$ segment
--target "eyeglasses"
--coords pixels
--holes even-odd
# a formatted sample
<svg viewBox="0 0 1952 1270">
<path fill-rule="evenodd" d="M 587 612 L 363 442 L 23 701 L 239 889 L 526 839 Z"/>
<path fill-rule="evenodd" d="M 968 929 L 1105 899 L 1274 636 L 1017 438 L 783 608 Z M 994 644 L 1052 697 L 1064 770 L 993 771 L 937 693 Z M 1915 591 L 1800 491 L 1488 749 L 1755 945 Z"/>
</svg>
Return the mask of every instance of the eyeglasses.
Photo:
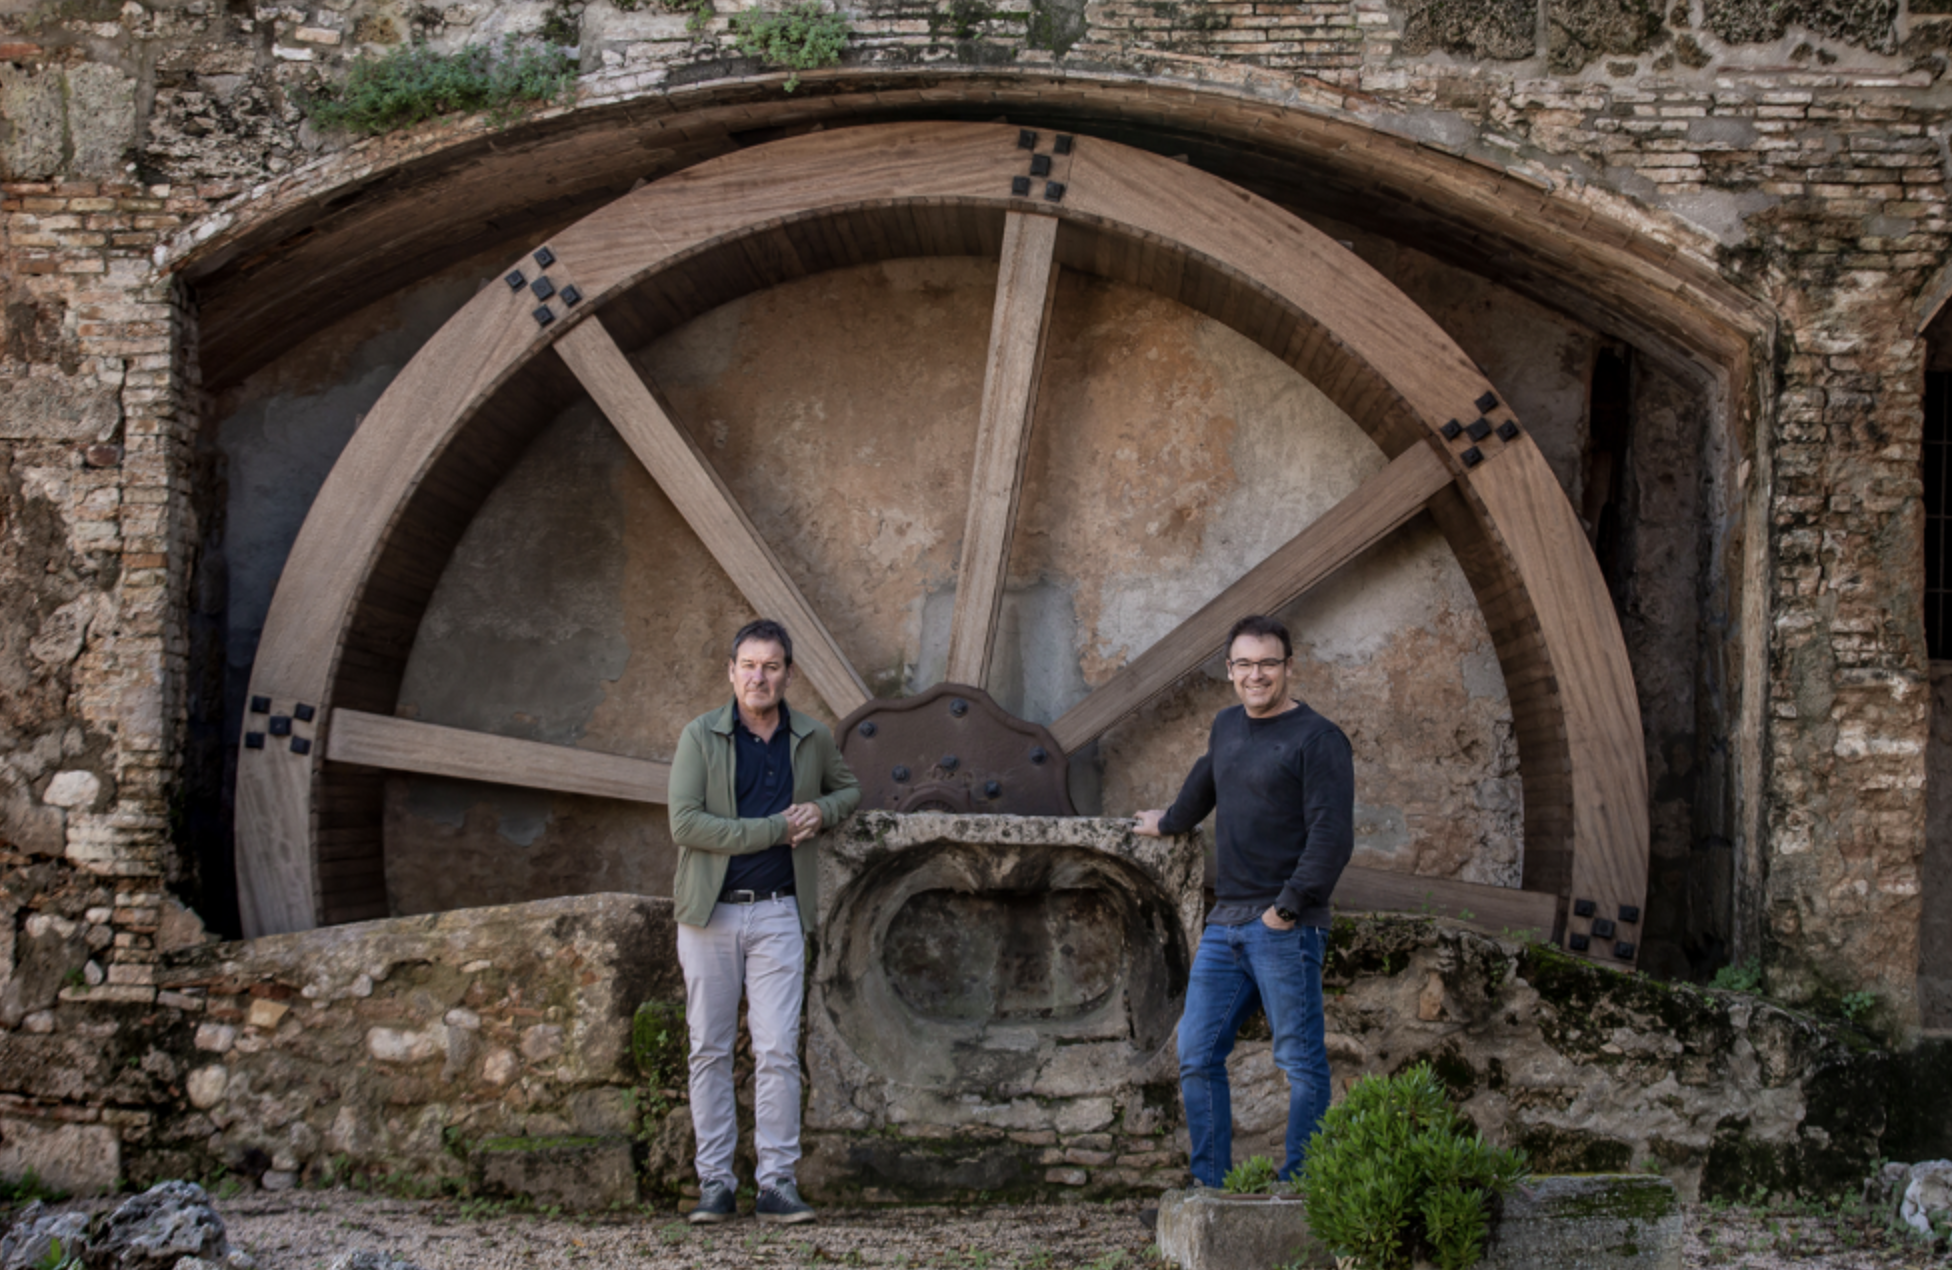
<svg viewBox="0 0 1952 1270">
<path fill-rule="evenodd" d="M 1285 666 L 1288 659 L 1282 659 L 1267 659 L 1255 661 L 1243 660 L 1230 660 L 1227 664 L 1230 670 L 1238 674 L 1245 674 L 1256 669 L 1271 676 Z"/>
</svg>

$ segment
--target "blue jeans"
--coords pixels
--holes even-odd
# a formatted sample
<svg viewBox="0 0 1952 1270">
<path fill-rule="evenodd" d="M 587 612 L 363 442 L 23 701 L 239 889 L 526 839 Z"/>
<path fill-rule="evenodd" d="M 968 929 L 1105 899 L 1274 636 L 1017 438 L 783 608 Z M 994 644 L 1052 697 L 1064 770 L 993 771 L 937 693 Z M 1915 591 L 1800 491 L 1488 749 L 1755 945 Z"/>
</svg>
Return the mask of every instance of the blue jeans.
<svg viewBox="0 0 1952 1270">
<path fill-rule="evenodd" d="M 1277 932 L 1258 919 L 1240 926 L 1207 925 L 1196 953 L 1178 1032 L 1180 1080 L 1191 1146 L 1191 1169 L 1198 1184 L 1218 1188 L 1232 1165 L 1232 1115 L 1226 1063 L 1240 1026 L 1258 1002 L 1264 1010 L 1272 1032 L 1274 1063 L 1289 1078 L 1290 1098 L 1284 1162 L 1279 1175 L 1286 1179 L 1300 1171 L 1308 1144 L 1331 1100 L 1330 1072 L 1326 1054 L 1321 977 L 1326 933 L 1315 926 Z"/>
</svg>

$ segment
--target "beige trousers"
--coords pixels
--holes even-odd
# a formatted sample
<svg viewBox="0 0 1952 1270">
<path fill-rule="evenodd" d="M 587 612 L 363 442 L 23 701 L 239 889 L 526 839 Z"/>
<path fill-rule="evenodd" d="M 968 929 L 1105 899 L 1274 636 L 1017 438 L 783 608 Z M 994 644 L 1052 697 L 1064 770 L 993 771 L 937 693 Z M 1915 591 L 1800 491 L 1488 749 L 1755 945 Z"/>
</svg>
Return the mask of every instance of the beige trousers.
<svg viewBox="0 0 1952 1270">
<path fill-rule="evenodd" d="M 798 1033 L 804 994 L 805 944 L 795 899 L 787 897 L 742 905 L 717 903 L 706 927 L 678 925 L 678 954 L 685 978 L 690 1049 L 690 1100 L 696 1140 L 696 1169 L 701 1183 L 715 1181 L 736 1189 L 733 1161 L 737 1130 L 733 1059 L 741 992 L 745 994 L 755 1067 L 755 1144 L 761 1188 L 793 1182 L 800 1153 L 801 1086 L 798 1056 Z"/>
</svg>

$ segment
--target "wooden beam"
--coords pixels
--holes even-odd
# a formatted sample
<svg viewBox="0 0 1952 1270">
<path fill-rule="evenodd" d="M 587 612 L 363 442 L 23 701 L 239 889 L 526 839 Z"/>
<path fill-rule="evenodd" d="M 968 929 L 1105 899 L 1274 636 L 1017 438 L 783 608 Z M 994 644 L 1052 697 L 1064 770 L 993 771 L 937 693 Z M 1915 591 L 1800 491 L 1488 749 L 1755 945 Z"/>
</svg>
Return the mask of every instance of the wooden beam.
<svg viewBox="0 0 1952 1270">
<path fill-rule="evenodd" d="M 1007 218 L 994 306 L 974 462 L 945 677 L 950 682 L 986 687 L 1021 488 L 1058 271 L 1054 256 L 1058 222 L 1054 216 L 1012 213 Z"/>
<path fill-rule="evenodd" d="M 338 708 L 332 712 L 325 757 L 333 761 L 500 784 L 656 804 L 667 802 L 670 765 L 665 763 Z"/>
<path fill-rule="evenodd" d="M 794 636 L 796 663 L 835 715 L 846 716 L 869 698 L 865 684 L 714 468 L 685 431 L 677 425 L 600 321 L 594 315 L 563 335 L 554 346 L 683 517 L 758 614 L 783 622 Z"/>
<path fill-rule="evenodd" d="M 1594 901 L 1599 917 L 1610 919 L 1621 905 L 1643 906 L 1647 886 L 1649 840 L 1648 781 L 1636 686 L 1612 599 L 1574 513 L 1549 465 L 1534 445 L 1514 445 L 1472 477 L 1472 491 L 1500 527 L 1505 547 L 1523 578 L 1544 645 L 1548 650 L 1560 717 L 1550 725 L 1563 728 L 1572 787 L 1573 851 L 1569 899 Z M 1595 956 L 1605 961 L 1613 940 L 1595 940 Z M 1583 932 L 1586 921 L 1574 918 L 1570 929 Z M 1620 938 L 1636 944 L 1642 942 L 1630 932 Z"/>
<path fill-rule="evenodd" d="M 1227 588 L 1051 725 L 1051 733 L 1070 754 L 1158 695 L 1216 653 L 1232 622 L 1249 613 L 1272 613 L 1307 592 L 1417 513 L 1452 480 L 1451 470 L 1428 444 L 1417 443 Z"/>
<path fill-rule="evenodd" d="M 1549 940 L 1554 932 L 1560 901 L 1552 895 L 1509 888 L 1353 866 L 1345 868 L 1332 897 L 1338 911 L 1397 911 L 1423 913 L 1462 920 L 1495 932 L 1529 932 L 1532 939 Z"/>
<path fill-rule="evenodd" d="M 321 896 L 312 833 L 312 784 L 313 756 L 296 754 L 283 739 L 263 737 L 268 717 L 289 719 L 293 738 L 311 741 L 314 725 L 295 719 L 295 699 L 271 696 L 267 712 L 246 715 L 244 734 L 259 733 L 259 745 L 241 744 L 237 751 L 238 776 L 234 806 L 235 838 L 239 848 L 238 889 L 240 916 L 248 934 L 271 934 L 310 929 L 317 923 Z"/>
</svg>

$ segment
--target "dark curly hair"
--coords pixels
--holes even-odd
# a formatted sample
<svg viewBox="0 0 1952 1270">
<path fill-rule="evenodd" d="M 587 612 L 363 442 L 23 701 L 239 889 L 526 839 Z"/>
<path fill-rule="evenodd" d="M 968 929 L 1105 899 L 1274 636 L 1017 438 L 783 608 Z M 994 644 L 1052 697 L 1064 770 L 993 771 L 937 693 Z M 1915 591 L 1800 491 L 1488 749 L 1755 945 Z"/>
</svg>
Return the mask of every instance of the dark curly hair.
<svg viewBox="0 0 1952 1270">
<path fill-rule="evenodd" d="M 1242 635 L 1279 638 L 1285 658 L 1293 656 L 1292 643 L 1289 631 L 1285 624 L 1274 617 L 1263 615 L 1250 615 L 1241 618 L 1235 622 L 1229 632 L 1224 649 L 1226 654 L 1230 655 L 1233 642 Z"/>
</svg>

